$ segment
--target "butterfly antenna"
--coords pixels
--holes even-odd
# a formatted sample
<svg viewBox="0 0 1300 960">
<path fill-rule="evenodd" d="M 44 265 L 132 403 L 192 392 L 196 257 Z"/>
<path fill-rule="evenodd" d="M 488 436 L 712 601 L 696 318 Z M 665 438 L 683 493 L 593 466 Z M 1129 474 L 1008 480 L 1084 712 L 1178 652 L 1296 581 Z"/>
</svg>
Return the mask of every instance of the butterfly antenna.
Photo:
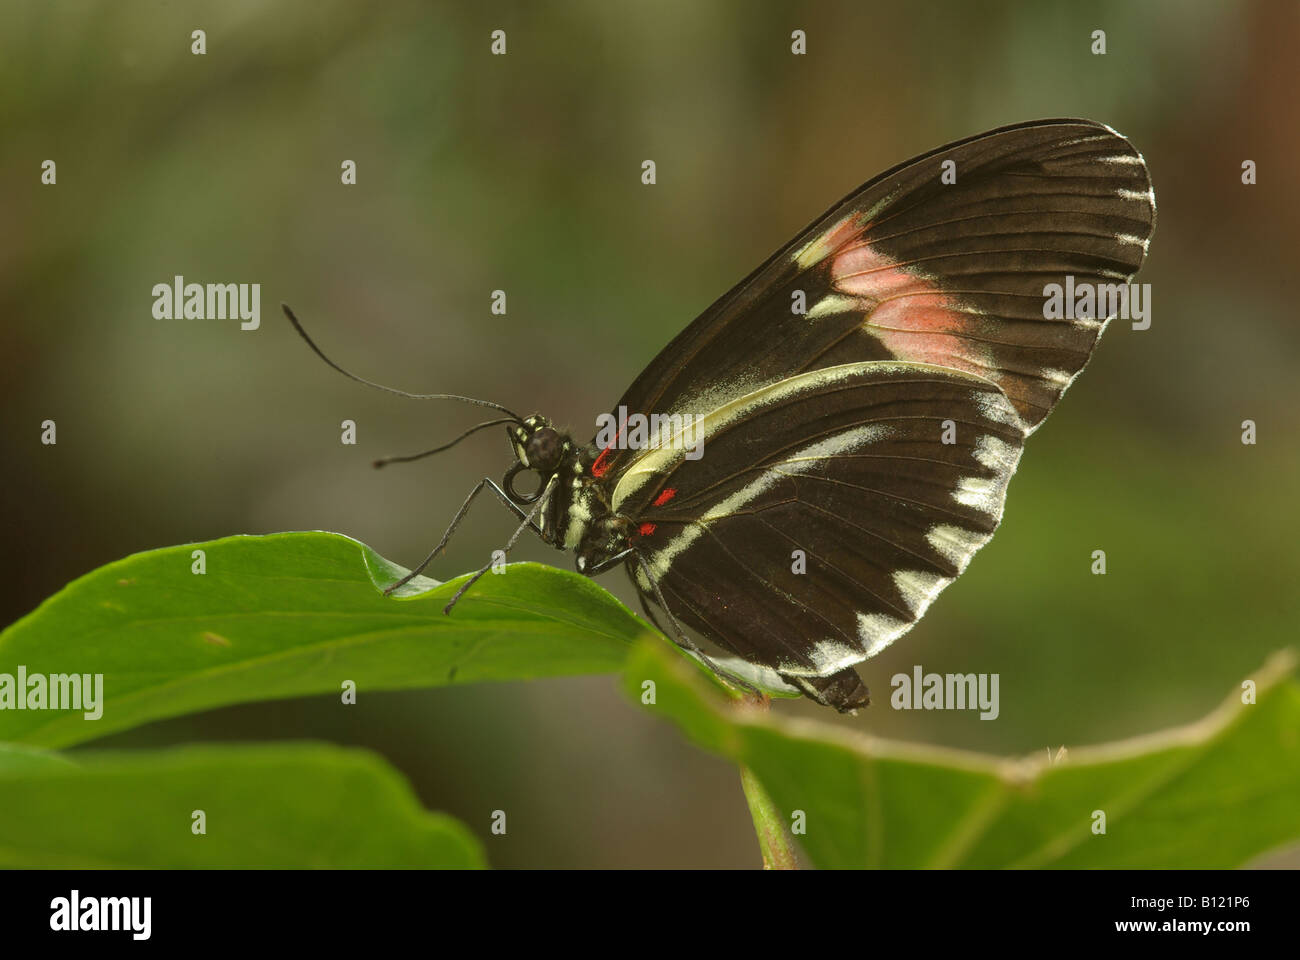
<svg viewBox="0 0 1300 960">
<path fill-rule="evenodd" d="M 353 380 L 376 389 L 411 399 L 424 400 L 456 400 L 496 410 L 508 415 L 510 421 L 495 421 L 523 423 L 518 415 L 501 405 L 488 401 L 459 395 L 445 394 L 414 394 L 377 383 L 352 373 L 330 359 L 323 352 L 306 332 L 288 305 L 282 302 L 281 306 L 286 316 L 298 333 L 315 353 L 329 366 Z"/>
<path fill-rule="evenodd" d="M 468 429 L 452 441 L 437 447 L 416 454 L 403 456 L 392 456 L 378 459 L 372 462 L 375 468 L 381 468 L 391 463 L 410 462 L 447 450 L 479 430 L 504 424 L 517 423 L 518 418 L 500 418 L 480 423 Z"/>
</svg>

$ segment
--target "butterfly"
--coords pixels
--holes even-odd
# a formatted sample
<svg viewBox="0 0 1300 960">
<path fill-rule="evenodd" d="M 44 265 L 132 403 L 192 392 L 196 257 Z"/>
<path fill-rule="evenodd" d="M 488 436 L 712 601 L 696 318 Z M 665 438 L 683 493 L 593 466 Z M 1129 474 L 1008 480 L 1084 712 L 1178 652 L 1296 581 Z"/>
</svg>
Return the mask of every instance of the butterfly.
<svg viewBox="0 0 1300 960">
<path fill-rule="evenodd" d="M 468 430 L 504 425 L 516 460 L 498 485 L 486 478 L 471 492 L 434 550 L 396 589 L 438 557 L 479 492 L 491 490 L 521 521 L 505 551 L 526 531 L 575 554 L 578 571 L 591 577 L 618 566 L 627 569 L 649 620 L 722 676 L 744 686 L 795 691 L 846 713 L 870 701 L 856 668 L 907 632 L 995 532 L 1025 442 L 1084 368 L 1117 304 L 1116 294 L 1144 263 L 1155 221 L 1155 196 L 1143 156 L 1120 134 L 1098 122 L 1062 118 L 1003 127 L 935 149 L 876 176 L 838 203 L 713 304 L 664 348 L 632 383 L 590 443 L 559 429 L 541 414 L 523 417 L 496 403 L 448 394 L 404 394 L 348 373 L 324 355 L 285 306 L 289 319 L 322 359 L 353 379 L 411 397 L 464 400 L 505 414 Z M 1104 311 L 1054 312 L 1044 308 L 1052 285 L 1112 292 Z M 488 570 L 490 563 L 462 585 L 447 610 Z M 535 489 L 516 489 L 519 474 L 535 474 Z M 417 459 L 453 445 L 382 462 Z"/>
</svg>

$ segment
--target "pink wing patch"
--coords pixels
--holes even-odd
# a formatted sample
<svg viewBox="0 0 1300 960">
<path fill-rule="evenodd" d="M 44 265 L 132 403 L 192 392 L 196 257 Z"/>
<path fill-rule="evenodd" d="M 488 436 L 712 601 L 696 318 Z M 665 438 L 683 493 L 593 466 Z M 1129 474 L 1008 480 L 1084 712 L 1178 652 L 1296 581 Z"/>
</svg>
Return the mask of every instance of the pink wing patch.
<svg viewBox="0 0 1300 960">
<path fill-rule="evenodd" d="M 831 266 L 831 275 L 835 288 L 843 293 L 871 302 L 863 305 L 867 318 L 863 326 L 900 360 L 935 364 L 994 379 L 997 368 L 987 346 L 971 338 L 972 319 L 968 311 L 931 281 L 910 272 L 875 250 L 869 242 L 859 241 L 847 246 L 836 254 Z"/>
</svg>

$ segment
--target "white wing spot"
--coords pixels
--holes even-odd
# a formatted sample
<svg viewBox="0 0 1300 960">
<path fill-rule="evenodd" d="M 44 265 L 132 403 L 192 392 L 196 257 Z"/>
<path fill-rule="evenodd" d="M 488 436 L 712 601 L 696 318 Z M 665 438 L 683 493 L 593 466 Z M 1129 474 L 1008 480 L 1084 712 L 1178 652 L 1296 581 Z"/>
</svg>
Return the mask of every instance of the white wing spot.
<svg viewBox="0 0 1300 960">
<path fill-rule="evenodd" d="M 859 299 L 855 298 L 831 294 L 819 300 L 806 313 L 806 319 L 814 320 L 829 316 L 839 315 L 852 312 L 864 312 L 867 308 Z"/>
<path fill-rule="evenodd" d="M 960 478 L 957 489 L 951 494 L 957 503 L 973 508 L 990 515 L 996 515 L 1000 512 L 1001 502 L 1002 484 L 990 479 L 969 476 Z"/>
<path fill-rule="evenodd" d="M 935 551 L 955 566 L 959 574 L 963 572 L 972 555 L 987 541 L 988 537 L 978 535 L 964 528 L 947 524 L 936 524 L 926 534 L 926 540 Z"/>
<path fill-rule="evenodd" d="M 858 614 L 859 636 L 865 646 L 865 659 L 871 658 L 885 649 L 896 639 L 910 629 L 911 624 L 883 614 L 863 614 Z"/>
<path fill-rule="evenodd" d="M 973 455 L 982 466 L 1008 476 L 1015 470 L 1020 454 L 1019 448 L 992 435 L 982 435 L 977 439 Z"/>
<path fill-rule="evenodd" d="M 1149 238 L 1144 238 L 1134 235 L 1121 233 L 1115 235 L 1115 239 L 1123 244 L 1136 245 L 1141 246 L 1145 253 L 1149 247 Z"/>
<path fill-rule="evenodd" d="M 822 639 L 815 642 L 809 654 L 814 666 L 811 672 L 804 668 L 789 669 L 785 672 L 795 675 L 828 676 L 864 660 L 863 649 L 836 639 Z"/>
<path fill-rule="evenodd" d="M 1008 399 L 1000 392 L 995 394 L 981 391 L 974 396 L 974 401 L 981 416 L 988 421 L 1014 427 L 1024 432 L 1024 424 L 1019 415 Z"/>
<path fill-rule="evenodd" d="M 908 570 L 898 570 L 893 573 L 893 580 L 914 618 L 919 619 L 942 589 L 951 582 L 950 578 L 924 571 Z"/>
</svg>

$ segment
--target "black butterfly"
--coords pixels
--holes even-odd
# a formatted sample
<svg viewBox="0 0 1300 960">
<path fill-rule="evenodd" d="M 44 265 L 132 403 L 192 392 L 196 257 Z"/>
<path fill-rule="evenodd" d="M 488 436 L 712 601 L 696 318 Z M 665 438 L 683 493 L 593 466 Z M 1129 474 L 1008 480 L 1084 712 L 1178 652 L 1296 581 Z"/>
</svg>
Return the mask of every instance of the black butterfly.
<svg viewBox="0 0 1300 960">
<path fill-rule="evenodd" d="M 520 417 L 499 405 L 459 396 L 507 415 L 472 429 L 504 423 L 517 460 L 499 486 L 484 478 L 416 574 L 442 550 L 476 495 L 489 487 L 523 520 L 506 549 L 529 527 L 550 545 L 575 551 L 578 571 L 590 575 L 625 565 L 651 620 L 662 610 L 677 641 L 721 673 L 782 683 L 843 712 L 868 703 L 868 692 L 854 668 L 907 631 L 995 531 L 1025 437 L 1037 428 L 1087 362 L 1109 318 L 1045 319 L 1046 284 L 1126 284 L 1143 262 L 1155 221 L 1154 195 L 1144 159 L 1128 141 L 1106 126 L 1086 120 L 1047 120 L 1000 128 L 932 151 L 883 173 L 837 204 L 703 313 L 652 361 L 618 403 L 617 431 L 598 444 L 577 442 L 541 416 Z M 733 657 L 716 664 L 688 637 L 684 627 Z M 539 475 L 536 492 L 520 493 L 513 484 L 521 471 Z M 489 566 L 463 585 L 450 607 Z"/>
</svg>

